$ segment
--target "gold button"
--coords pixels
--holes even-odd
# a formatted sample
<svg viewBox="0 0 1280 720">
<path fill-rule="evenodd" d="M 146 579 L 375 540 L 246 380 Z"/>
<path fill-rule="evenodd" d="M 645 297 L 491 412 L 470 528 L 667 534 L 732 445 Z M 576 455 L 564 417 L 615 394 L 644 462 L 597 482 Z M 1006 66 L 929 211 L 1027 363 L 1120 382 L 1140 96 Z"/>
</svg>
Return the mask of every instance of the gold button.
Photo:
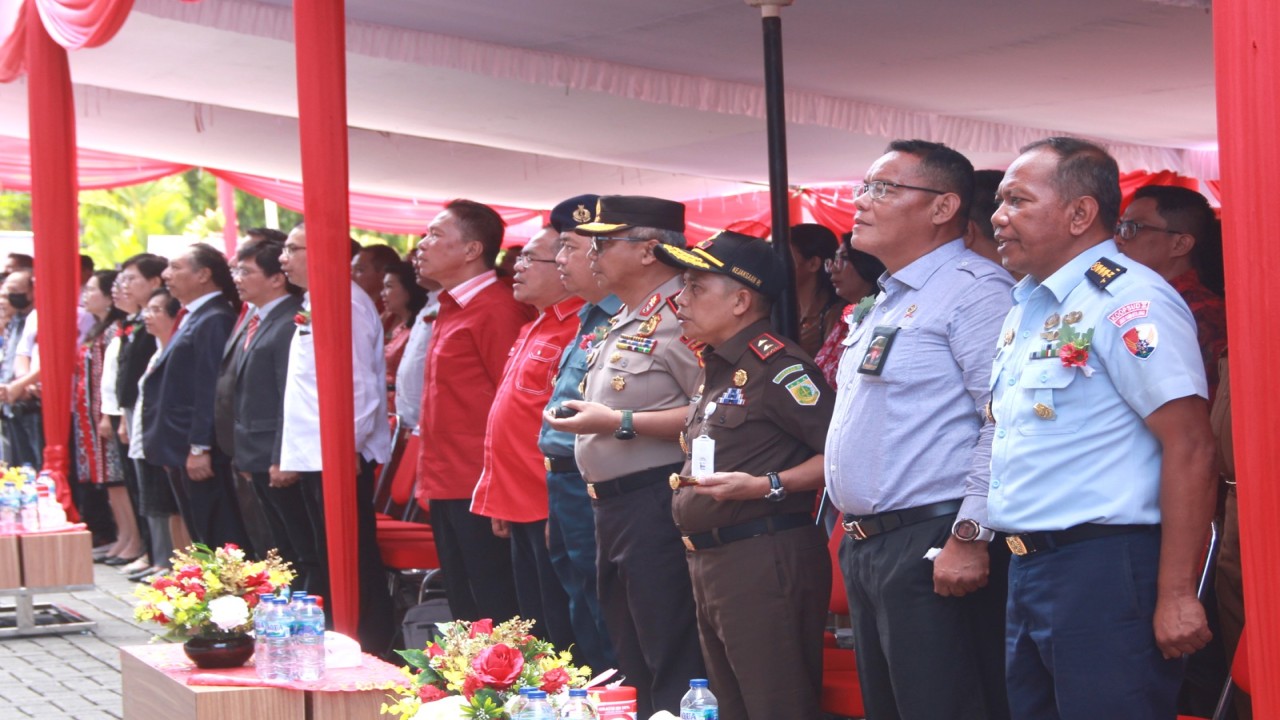
<svg viewBox="0 0 1280 720">
<path fill-rule="evenodd" d="M 1055 419 L 1056 415 L 1055 411 L 1050 407 L 1042 403 L 1037 403 L 1032 407 L 1035 413 L 1041 420 L 1051 420 Z"/>
</svg>

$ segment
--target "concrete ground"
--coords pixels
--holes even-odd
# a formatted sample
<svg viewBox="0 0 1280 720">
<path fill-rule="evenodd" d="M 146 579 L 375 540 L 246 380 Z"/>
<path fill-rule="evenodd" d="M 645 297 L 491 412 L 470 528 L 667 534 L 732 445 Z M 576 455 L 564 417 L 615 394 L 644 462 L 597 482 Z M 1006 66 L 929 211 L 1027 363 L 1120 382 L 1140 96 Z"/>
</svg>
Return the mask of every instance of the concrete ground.
<svg viewBox="0 0 1280 720">
<path fill-rule="evenodd" d="M 40 595 L 35 598 L 36 603 L 54 603 L 76 612 L 97 623 L 92 631 L 72 634 L 0 639 L 0 717 L 6 720 L 22 718 L 97 720 L 120 718 L 122 713 L 120 668 L 118 646 L 146 644 L 154 633 L 133 621 L 133 584 L 113 568 L 95 564 L 95 589 L 70 593 Z M 0 608 L 12 608 L 14 598 L 0 596 Z"/>
</svg>

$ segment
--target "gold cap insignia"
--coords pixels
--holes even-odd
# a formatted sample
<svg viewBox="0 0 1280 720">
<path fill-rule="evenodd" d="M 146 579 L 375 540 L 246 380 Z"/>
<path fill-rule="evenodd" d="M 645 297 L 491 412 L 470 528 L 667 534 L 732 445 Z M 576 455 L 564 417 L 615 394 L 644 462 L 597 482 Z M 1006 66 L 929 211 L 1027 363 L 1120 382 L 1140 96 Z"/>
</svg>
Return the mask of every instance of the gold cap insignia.
<svg viewBox="0 0 1280 720">
<path fill-rule="evenodd" d="M 576 222 L 581 224 L 589 222 L 592 218 L 592 213 L 583 204 L 579 204 L 572 214 L 572 219 Z"/>
</svg>

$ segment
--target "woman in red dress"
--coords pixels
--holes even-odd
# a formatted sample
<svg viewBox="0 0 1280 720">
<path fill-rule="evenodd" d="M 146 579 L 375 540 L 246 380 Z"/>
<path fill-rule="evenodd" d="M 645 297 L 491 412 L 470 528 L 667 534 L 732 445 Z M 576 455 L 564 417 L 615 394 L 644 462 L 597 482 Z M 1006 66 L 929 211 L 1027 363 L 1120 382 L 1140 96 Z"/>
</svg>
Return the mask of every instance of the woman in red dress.
<svg viewBox="0 0 1280 720">
<path fill-rule="evenodd" d="M 388 266 L 384 277 L 381 297 L 386 313 L 393 316 L 395 320 L 387 335 L 385 344 L 386 378 L 388 397 L 388 412 L 395 413 L 395 379 L 413 323 L 419 312 L 426 304 L 428 295 L 426 290 L 417 284 L 416 270 L 411 263 L 401 261 Z"/>
</svg>

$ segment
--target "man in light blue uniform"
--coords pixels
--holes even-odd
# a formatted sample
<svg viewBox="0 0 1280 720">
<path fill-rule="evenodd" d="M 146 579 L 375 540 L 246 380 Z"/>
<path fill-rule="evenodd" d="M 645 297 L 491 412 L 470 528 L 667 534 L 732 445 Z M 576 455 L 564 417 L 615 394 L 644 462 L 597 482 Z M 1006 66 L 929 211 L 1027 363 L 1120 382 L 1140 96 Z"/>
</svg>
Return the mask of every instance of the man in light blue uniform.
<svg viewBox="0 0 1280 720">
<path fill-rule="evenodd" d="M 1011 559 L 1007 635 L 1007 677 L 1012 714 L 1019 718 L 1172 719 L 1185 655 L 1204 645 L 1211 638 L 1196 593 L 1196 580 L 1213 507 L 1213 440 L 1208 420 L 1206 383 L 1192 315 L 1176 291 L 1152 271 L 1120 254 L 1111 238 L 1121 205 L 1116 162 L 1102 149 L 1072 138 L 1052 138 L 1029 145 L 1005 175 L 993 221 L 1005 267 L 1028 275 L 1014 287 L 1014 305 L 1002 328 L 992 372 L 992 415 L 996 423 L 987 514 L 991 528 L 1009 533 Z"/>
<path fill-rule="evenodd" d="M 836 506 L 846 513 L 841 563 L 848 592 L 864 704 L 869 717 L 908 720 L 997 720 L 1008 716 L 1003 683 L 1004 556 L 990 556 L 986 514 L 990 443 L 994 428 L 983 417 L 989 394 L 990 348 L 1009 305 L 1010 276 L 996 264 L 963 247 L 973 184 L 973 166 L 958 152 L 933 142 L 896 140 L 868 171 L 857 196 L 852 245 L 881 259 L 886 268 L 874 307 L 855 309 L 840 363 L 836 406 L 825 449 L 827 487 Z"/>
</svg>

